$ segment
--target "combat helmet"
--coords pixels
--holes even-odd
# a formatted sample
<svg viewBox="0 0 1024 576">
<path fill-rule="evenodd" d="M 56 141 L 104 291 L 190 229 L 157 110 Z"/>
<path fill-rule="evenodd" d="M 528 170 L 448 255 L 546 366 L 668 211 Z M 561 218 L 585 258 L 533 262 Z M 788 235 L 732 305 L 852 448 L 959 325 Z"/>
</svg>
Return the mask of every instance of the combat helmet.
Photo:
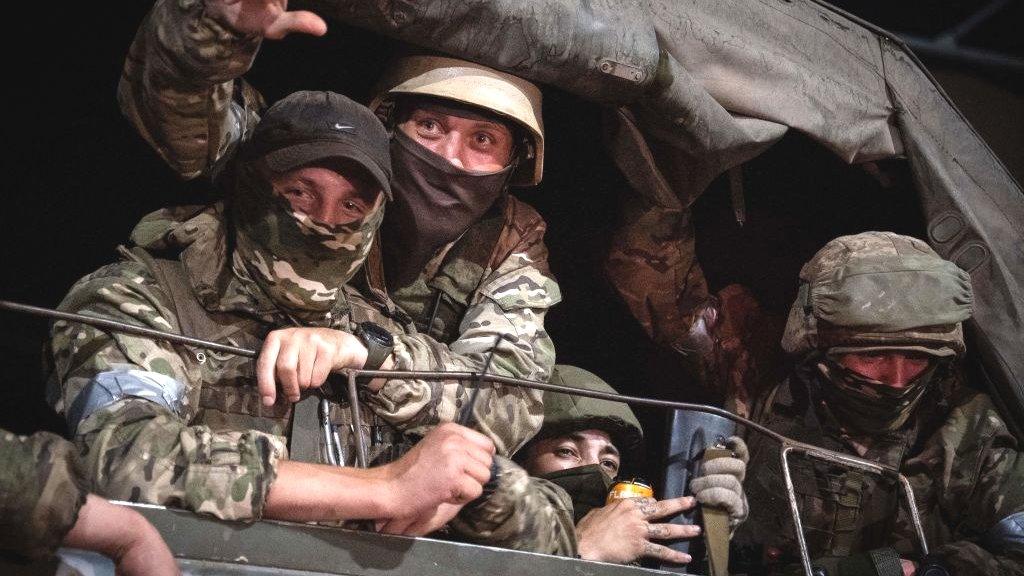
<svg viewBox="0 0 1024 576">
<path fill-rule="evenodd" d="M 955 357 L 965 353 L 962 324 L 972 314 L 972 293 L 969 275 L 954 264 L 940 257 L 922 240 L 889 232 L 865 232 L 859 234 L 839 237 L 827 243 L 801 268 L 799 293 L 791 309 L 782 340 L 782 347 L 790 354 L 803 355 L 813 350 L 830 350 L 834 352 L 907 349 L 940 357 Z"/>
<path fill-rule="evenodd" d="M 386 118 L 396 98 L 403 95 L 441 98 L 481 108 L 508 120 L 521 129 L 529 138 L 527 149 L 520 154 L 519 164 L 511 177 L 510 184 L 520 186 L 531 186 L 540 182 L 543 172 L 544 148 L 544 132 L 541 114 L 542 95 L 538 87 L 523 79 L 473 62 L 435 55 L 414 54 L 398 57 L 388 68 L 379 82 L 377 94 L 368 107 Z"/>
<path fill-rule="evenodd" d="M 594 429 L 606 432 L 625 460 L 633 460 L 641 452 L 643 436 L 642 427 L 629 406 L 624 403 L 558 393 L 547 391 L 544 395 L 544 421 L 540 430 L 530 442 L 562 435 L 581 430 Z M 596 375 L 579 367 L 567 365 L 556 365 L 549 383 L 613 394 L 618 394 L 612 387 Z"/>
</svg>

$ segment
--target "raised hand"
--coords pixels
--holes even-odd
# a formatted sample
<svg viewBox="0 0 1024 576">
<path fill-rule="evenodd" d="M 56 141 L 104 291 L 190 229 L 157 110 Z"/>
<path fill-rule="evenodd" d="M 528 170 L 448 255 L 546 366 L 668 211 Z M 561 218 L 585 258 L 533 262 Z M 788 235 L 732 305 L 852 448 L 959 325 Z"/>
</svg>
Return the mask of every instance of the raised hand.
<svg viewBox="0 0 1024 576">
<path fill-rule="evenodd" d="M 206 0 L 206 13 L 224 26 L 240 34 L 260 36 L 271 39 L 281 39 L 292 33 L 300 33 L 321 36 L 326 33 L 327 27 L 325 21 L 317 15 L 308 11 L 287 11 L 287 0 Z"/>
</svg>

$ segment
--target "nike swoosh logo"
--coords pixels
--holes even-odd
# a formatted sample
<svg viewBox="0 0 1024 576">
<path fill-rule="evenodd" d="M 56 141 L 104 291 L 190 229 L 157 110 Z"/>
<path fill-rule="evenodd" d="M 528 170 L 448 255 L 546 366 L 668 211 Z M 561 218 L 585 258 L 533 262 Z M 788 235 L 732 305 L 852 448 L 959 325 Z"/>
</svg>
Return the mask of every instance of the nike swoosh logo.
<svg viewBox="0 0 1024 576">
<path fill-rule="evenodd" d="M 332 128 L 335 130 L 350 132 L 354 132 L 355 130 L 353 126 L 343 125 L 339 123 L 335 123 Z"/>
</svg>

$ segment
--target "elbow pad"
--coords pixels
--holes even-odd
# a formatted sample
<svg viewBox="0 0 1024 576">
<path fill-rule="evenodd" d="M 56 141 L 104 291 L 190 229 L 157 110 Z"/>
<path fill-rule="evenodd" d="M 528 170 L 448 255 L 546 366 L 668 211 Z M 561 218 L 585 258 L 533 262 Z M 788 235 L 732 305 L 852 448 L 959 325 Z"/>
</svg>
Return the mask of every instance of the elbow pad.
<svg viewBox="0 0 1024 576">
<path fill-rule="evenodd" d="M 71 432 L 76 432 L 79 424 L 93 413 L 126 398 L 140 399 L 155 403 L 176 414 L 180 414 L 186 389 L 185 385 L 177 380 L 164 374 L 132 368 L 120 368 L 96 374 L 75 399 L 65 415 Z"/>
</svg>

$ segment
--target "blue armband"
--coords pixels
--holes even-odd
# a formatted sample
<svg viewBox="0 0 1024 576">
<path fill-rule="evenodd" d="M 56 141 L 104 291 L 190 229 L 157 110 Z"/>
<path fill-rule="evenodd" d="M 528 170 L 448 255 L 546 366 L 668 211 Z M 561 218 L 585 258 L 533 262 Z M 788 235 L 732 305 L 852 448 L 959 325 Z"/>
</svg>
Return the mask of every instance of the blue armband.
<svg viewBox="0 0 1024 576">
<path fill-rule="evenodd" d="M 76 398 L 66 413 L 69 430 L 76 431 L 79 424 L 93 413 L 126 398 L 136 398 L 155 403 L 178 415 L 181 409 L 186 388 L 184 384 L 164 374 L 133 368 L 120 368 L 96 374 Z"/>
</svg>

